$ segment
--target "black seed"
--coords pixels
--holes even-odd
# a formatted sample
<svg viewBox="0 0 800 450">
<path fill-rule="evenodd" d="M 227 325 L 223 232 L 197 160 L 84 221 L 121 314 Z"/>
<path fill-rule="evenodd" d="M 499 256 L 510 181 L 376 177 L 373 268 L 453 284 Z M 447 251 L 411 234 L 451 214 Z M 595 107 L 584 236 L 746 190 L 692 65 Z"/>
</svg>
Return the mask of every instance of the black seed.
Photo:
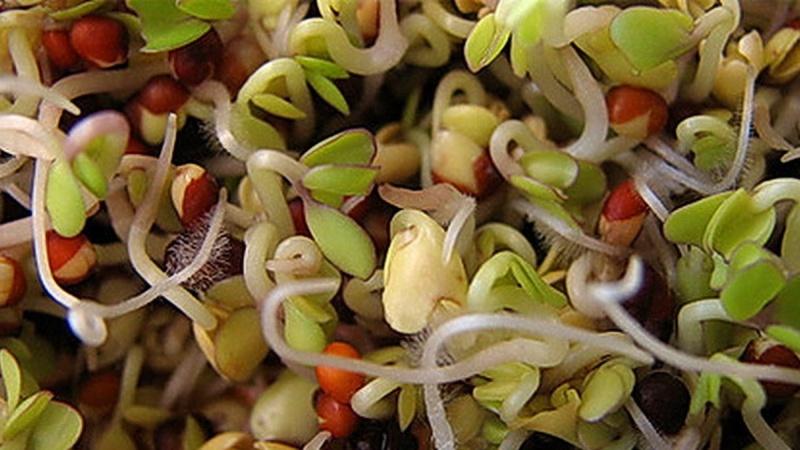
<svg viewBox="0 0 800 450">
<path fill-rule="evenodd" d="M 622 303 L 628 313 L 638 320 L 646 330 L 664 342 L 668 341 L 673 329 L 673 319 L 674 301 L 671 290 L 663 277 L 650 266 L 646 264 L 644 283 L 634 296 Z"/>
<path fill-rule="evenodd" d="M 533 432 L 523 443 L 518 450 L 571 450 L 575 448 L 573 445 L 557 437 L 541 432 Z"/>
<path fill-rule="evenodd" d="M 404 432 L 400 430 L 396 420 L 391 420 L 386 422 L 370 421 L 361 424 L 357 430 L 349 438 L 347 443 L 346 450 L 417 450 L 418 446 L 415 437 L 409 432 Z M 329 450 L 340 450 L 334 443 Z"/>
<path fill-rule="evenodd" d="M 170 420 L 158 426 L 154 433 L 154 442 L 156 450 L 181 450 L 183 446 L 183 437 L 186 421 L 184 417 L 178 417 Z"/>
<path fill-rule="evenodd" d="M 675 434 L 682 428 L 690 405 L 690 394 L 683 381 L 666 371 L 653 371 L 648 374 L 636 384 L 633 394 L 634 399 L 643 412 L 658 430 L 666 434 Z"/>
</svg>

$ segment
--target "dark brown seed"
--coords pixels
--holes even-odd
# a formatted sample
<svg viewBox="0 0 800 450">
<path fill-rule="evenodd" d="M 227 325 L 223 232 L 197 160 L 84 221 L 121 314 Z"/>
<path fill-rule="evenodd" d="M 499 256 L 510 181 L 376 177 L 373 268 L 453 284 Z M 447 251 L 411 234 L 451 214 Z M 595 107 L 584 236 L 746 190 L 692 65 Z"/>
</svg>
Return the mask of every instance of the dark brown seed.
<svg viewBox="0 0 800 450">
<path fill-rule="evenodd" d="M 168 56 L 171 69 L 176 78 L 187 85 L 197 85 L 211 77 L 222 62 L 223 44 L 217 32 L 213 28 L 199 39 L 183 47 L 169 52 Z"/>
<path fill-rule="evenodd" d="M 523 443 L 518 450 L 571 450 L 575 448 L 574 446 L 559 438 L 542 432 L 533 432 Z"/>
<path fill-rule="evenodd" d="M 223 230 L 217 238 L 213 246 L 208 262 L 198 271 L 182 284 L 185 288 L 200 292 L 205 291 L 218 282 L 228 278 L 242 273 L 244 250 L 244 244 Z M 194 222 L 167 245 L 165 252 L 165 262 L 167 274 L 172 275 L 189 265 L 198 253 L 205 237 L 209 230 L 209 223 L 212 212 L 210 212 Z"/>
<path fill-rule="evenodd" d="M 785 346 L 767 339 L 756 339 L 749 343 L 742 357 L 743 361 L 758 364 L 779 366 L 793 368 L 800 368 L 800 358 L 791 350 Z M 785 398 L 790 397 L 797 392 L 800 386 L 774 382 L 762 381 L 763 386 L 769 396 L 777 398 Z"/>
<path fill-rule="evenodd" d="M 653 371 L 648 374 L 636 384 L 633 394 L 634 399 L 643 412 L 658 430 L 666 434 L 675 434 L 682 428 L 688 412 L 691 399 L 687 388 L 683 381 L 666 371 Z"/>
<path fill-rule="evenodd" d="M 673 312 L 675 305 L 672 293 L 663 277 L 650 266 L 646 265 L 644 282 L 636 295 L 623 303 L 626 310 L 641 323 L 646 330 L 665 342 L 669 339 L 673 328 Z"/>
</svg>

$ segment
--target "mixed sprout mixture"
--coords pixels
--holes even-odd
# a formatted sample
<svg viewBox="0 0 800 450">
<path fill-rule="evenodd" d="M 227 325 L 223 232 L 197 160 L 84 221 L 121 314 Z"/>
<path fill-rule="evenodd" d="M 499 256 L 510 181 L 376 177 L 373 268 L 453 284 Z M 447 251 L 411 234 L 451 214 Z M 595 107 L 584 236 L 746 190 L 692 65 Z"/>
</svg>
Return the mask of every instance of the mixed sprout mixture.
<svg viewBox="0 0 800 450">
<path fill-rule="evenodd" d="M 632 449 L 800 449 L 800 89 L 800 2 L 785 0 L 0 0 L 0 393 L 0 450 L 154 450 Z"/>
</svg>

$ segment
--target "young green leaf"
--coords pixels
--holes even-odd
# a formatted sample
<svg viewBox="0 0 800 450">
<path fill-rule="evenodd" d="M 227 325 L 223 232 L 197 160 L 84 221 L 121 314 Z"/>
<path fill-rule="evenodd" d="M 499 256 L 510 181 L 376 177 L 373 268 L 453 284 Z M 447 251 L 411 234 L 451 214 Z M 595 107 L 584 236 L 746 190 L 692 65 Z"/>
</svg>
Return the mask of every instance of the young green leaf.
<svg viewBox="0 0 800 450">
<path fill-rule="evenodd" d="M 54 230 L 64 237 L 72 237 L 78 234 L 83 229 L 85 222 L 85 217 L 83 197 L 77 180 L 71 170 L 68 162 L 59 159 L 53 165 L 47 181 L 45 198 L 46 208 L 49 214 Z"/>
<path fill-rule="evenodd" d="M 311 200 L 304 200 L 306 222 L 311 233 L 324 255 L 337 267 L 346 273 L 365 279 L 374 271 L 376 264 L 376 257 L 374 245 L 368 234 L 351 218 L 332 208 L 320 204 Z"/>
<path fill-rule="evenodd" d="M 733 192 L 724 192 L 703 199 L 680 208 L 672 212 L 664 224 L 664 234 L 671 242 L 691 244 L 698 246 L 702 246 L 703 242 L 703 236 L 707 226 L 714 214 L 723 202 L 733 194 Z"/>
<path fill-rule="evenodd" d="M 112 3 L 108 0 L 88 0 L 79 3 L 69 8 L 53 10 L 49 13 L 49 17 L 58 21 L 62 21 L 73 20 L 79 18 L 95 11 L 106 5 Z"/>
<path fill-rule="evenodd" d="M 73 160 L 72 165 L 73 173 L 91 193 L 100 199 L 106 198 L 108 185 L 99 165 L 85 153 L 79 153 Z"/>
<path fill-rule="evenodd" d="M 315 145 L 301 156 L 300 162 L 310 167 L 325 164 L 340 164 L 363 165 L 370 163 L 375 152 L 375 144 L 373 136 L 370 132 L 364 129 L 350 129 L 342 132 L 325 139 Z"/>
<path fill-rule="evenodd" d="M 775 316 L 779 322 L 785 325 L 791 326 L 800 330 L 800 276 L 795 276 L 789 280 L 778 294 L 775 300 L 776 306 L 776 312 Z"/>
<path fill-rule="evenodd" d="M 647 70 L 655 67 L 678 56 L 692 46 L 691 33 L 693 22 L 691 17 L 675 9 L 663 9 L 651 7 L 630 7 L 622 10 L 611 23 L 610 28 L 611 39 L 634 66 L 640 70 Z"/>
<path fill-rule="evenodd" d="M 129 0 L 129 5 L 140 17 L 142 24 L 142 34 L 147 44 L 141 51 L 146 52 L 159 52 L 171 50 L 184 46 L 196 40 L 210 30 L 211 25 L 178 9 L 174 1 L 156 0 Z"/>
<path fill-rule="evenodd" d="M 289 346 L 296 350 L 312 352 L 321 352 L 327 344 L 327 338 L 323 329 L 319 324 L 307 316 L 289 299 L 283 305 L 285 315 L 284 336 Z"/>
<path fill-rule="evenodd" d="M 736 320 L 747 320 L 759 312 L 783 287 L 786 281 L 782 272 L 771 260 L 761 260 L 744 269 L 733 273 L 720 295 L 721 302 L 727 313 Z"/>
<path fill-rule="evenodd" d="M 712 373 L 702 373 L 697 383 L 691 399 L 690 408 L 690 414 L 694 416 L 701 412 L 708 402 L 719 409 L 720 401 L 721 375 Z"/>
<path fill-rule="evenodd" d="M 378 168 L 338 165 L 320 165 L 313 168 L 307 172 L 302 181 L 303 185 L 308 189 L 313 191 L 318 190 L 341 195 L 366 195 L 372 187 L 374 180 L 378 173 Z"/>
<path fill-rule="evenodd" d="M 529 198 L 541 199 L 541 200 L 553 202 L 560 202 L 564 200 L 564 196 L 561 190 L 547 185 L 530 177 L 521 175 L 513 175 L 510 180 L 510 184 L 524 193 Z"/>
<path fill-rule="evenodd" d="M 234 2 L 230 0 L 177 0 L 175 3 L 177 8 L 185 13 L 204 20 L 226 20 L 232 17 L 236 9 Z"/>
<path fill-rule="evenodd" d="M 20 398 L 22 377 L 19 365 L 11 353 L 8 350 L 4 349 L 0 351 L 0 372 L 2 376 L 6 394 L 6 404 L 8 411 L 15 411 Z"/>
<path fill-rule="evenodd" d="M 726 258 L 730 258 L 739 245 L 750 240 L 759 245 L 764 245 L 769 238 L 776 223 L 776 213 L 773 207 L 759 212 L 757 206 L 750 195 L 746 193 L 743 189 L 739 189 L 726 199 L 715 212 L 708 224 L 703 237 L 703 245 L 707 251 L 717 251 Z"/>
<path fill-rule="evenodd" d="M 785 228 L 781 245 L 781 257 L 788 270 L 792 272 L 796 272 L 800 271 L 800 245 L 797 244 L 800 242 L 800 204 L 795 204 L 786 218 L 785 224 Z"/>
<path fill-rule="evenodd" d="M 579 172 L 579 166 L 576 160 L 563 151 L 551 150 L 543 150 L 541 151 L 533 151 L 525 153 L 518 161 L 529 176 L 547 185 L 562 189 L 566 189 L 574 183 L 578 176 Z"/>
<path fill-rule="evenodd" d="M 398 424 L 402 432 L 406 430 L 416 416 L 418 399 L 417 398 L 417 388 L 412 385 L 403 385 L 400 390 L 397 401 L 397 408 Z"/>
<path fill-rule="evenodd" d="M 800 330 L 791 326 L 781 325 L 773 325 L 768 327 L 767 327 L 765 331 L 767 335 L 796 352 L 800 352 Z"/>
<path fill-rule="evenodd" d="M 251 99 L 254 105 L 273 115 L 293 120 L 306 118 L 306 114 L 290 102 L 273 94 L 263 93 L 254 95 Z"/>
<path fill-rule="evenodd" d="M 306 79 L 311 86 L 326 102 L 345 115 L 349 115 L 350 111 L 346 100 L 344 96 L 335 84 L 327 78 L 317 72 L 311 71 L 305 71 Z"/>
<path fill-rule="evenodd" d="M 512 308 L 512 304 L 495 305 L 490 302 L 490 293 L 497 283 L 506 279 L 507 275 L 511 274 L 516 282 L 532 300 L 558 307 L 566 306 L 566 296 L 543 281 L 540 276 L 529 263 L 513 252 L 503 251 L 494 255 L 478 269 L 469 287 L 467 295 L 467 303 L 471 309 L 478 311 L 485 311 L 489 308 L 499 307 Z M 511 296 L 505 296 L 506 299 L 511 300 Z"/>
<path fill-rule="evenodd" d="M 52 392 L 46 391 L 41 391 L 24 400 L 11 414 L 5 424 L 1 437 L 5 440 L 13 439 L 18 434 L 24 430 L 34 425 L 36 421 L 45 410 L 53 396 Z"/>
<path fill-rule="evenodd" d="M 293 57 L 305 70 L 315 72 L 329 79 L 344 79 L 349 78 L 349 73 L 337 64 L 333 62 L 324 59 L 301 55 Z"/>
<path fill-rule="evenodd" d="M 510 30 L 501 29 L 496 22 L 494 12 L 482 17 L 473 28 L 464 45 L 464 56 L 468 66 L 472 72 L 476 72 L 488 65 L 497 57 L 505 46 L 511 35 Z"/>
<path fill-rule="evenodd" d="M 54 401 L 49 403 L 40 416 L 28 440 L 28 450 L 69 450 L 77 443 L 83 428 L 83 421 L 81 415 L 73 408 L 63 403 Z"/>
</svg>

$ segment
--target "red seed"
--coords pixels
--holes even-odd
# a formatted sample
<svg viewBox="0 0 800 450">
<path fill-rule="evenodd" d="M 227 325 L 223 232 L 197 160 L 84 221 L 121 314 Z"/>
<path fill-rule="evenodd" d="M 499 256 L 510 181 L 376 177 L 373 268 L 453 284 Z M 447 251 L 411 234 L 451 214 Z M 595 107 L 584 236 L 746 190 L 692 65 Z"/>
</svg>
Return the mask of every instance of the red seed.
<svg viewBox="0 0 800 450">
<path fill-rule="evenodd" d="M 358 424 L 359 418 L 353 411 L 348 404 L 344 404 L 337 401 L 327 394 L 324 394 L 319 396 L 316 402 L 316 411 L 320 421 L 320 428 L 329 432 L 335 437 L 340 438 L 348 436 L 354 432 Z"/>
<path fill-rule="evenodd" d="M 109 413 L 113 408 L 119 396 L 120 384 L 120 378 L 118 374 L 112 371 L 105 371 L 92 374 L 85 380 L 80 389 L 78 396 L 78 400 L 81 405 L 85 405 L 102 415 Z"/>
<path fill-rule="evenodd" d="M 171 186 L 171 194 L 174 206 L 183 225 L 188 226 L 211 210 L 217 202 L 219 189 L 213 177 L 203 168 L 195 164 L 186 164 L 177 168 L 175 176 Z"/>
<path fill-rule="evenodd" d="M 225 47 L 223 54 L 223 60 L 216 73 L 216 77 L 224 84 L 234 96 L 247 79 L 266 59 L 266 58 L 257 42 L 252 39 L 242 37 L 238 37 L 230 41 Z"/>
<path fill-rule="evenodd" d="M 764 339 L 756 339 L 749 343 L 742 357 L 743 361 L 757 364 L 768 365 L 772 365 L 797 369 L 800 368 L 800 359 L 797 354 L 785 346 L 770 340 Z M 800 386 L 782 383 L 767 381 L 762 381 L 762 385 L 769 396 L 780 398 L 785 398 L 793 396 L 800 388 Z"/>
<path fill-rule="evenodd" d="M 6 256 L 0 255 L 0 308 L 3 308 L 15 305 L 23 298 L 26 290 L 26 282 L 23 269 L 15 259 Z"/>
<path fill-rule="evenodd" d="M 613 189 L 605 202 L 598 226 L 598 231 L 604 241 L 615 245 L 627 247 L 636 239 L 642 227 L 649 207 L 641 198 L 636 190 L 633 180 L 626 180 Z"/>
<path fill-rule="evenodd" d="M 360 374 L 330 367 L 318 366 L 315 371 L 318 382 L 322 390 L 338 402 L 346 404 L 350 402 L 352 395 L 362 387 L 364 383 L 364 376 Z M 322 352 L 329 355 L 334 355 L 349 358 L 360 359 L 361 357 L 357 350 L 349 344 L 342 342 L 332 342 Z"/>
<path fill-rule="evenodd" d="M 188 91 L 184 86 L 169 75 L 158 75 L 149 80 L 136 97 L 136 101 L 150 112 L 156 114 L 164 114 L 170 112 L 177 112 L 188 100 L 190 95 Z"/>
<path fill-rule="evenodd" d="M 178 80 L 189 85 L 196 85 L 201 83 L 212 76 L 217 68 L 222 63 L 223 51 L 223 44 L 217 32 L 213 28 L 199 39 L 183 47 L 170 51 L 168 55 L 170 65 L 173 73 Z"/>
<path fill-rule="evenodd" d="M 608 220 L 623 220 L 646 213 L 649 210 L 647 205 L 635 189 L 635 183 L 631 178 L 618 185 L 612 190 L 603 207 L 602 216 Z"/>
<path fill-rule="evenodd" d="M 79 56 L 91 64 L 100 68 L 109 68 L 123 63 L 127 60 L 128 44 L 128 37 L 124 26 L 119 22 L 108 17 L 96 15 L 89 15 L 79 18 L 74 22 L 70 31 L 70 43 Z"/>
<path fill-rule="evenodd" d="M 490 196 L 501 184 L 502 179 L 493 164 L 489 155 L 485 152 L 473 161 L 473 175 L 475 178 L 475 188 L 463 185 L 462 183 L 454 182 L 434 172 L 432 174 L 433 183 L 446 183 L 450 184 L 463 193 L 474 196 L 480 199 Z"/>
<path fill-rule="evenodd" d="M 139 139 L 132 135 L 128 138 L 128 143 L 124 151 L 124 154 L 128 154 L 147 155 L 151 154 L 150 148 L 143 143 Z"/>
<path fill-rule="evenodd" d="M 62 285 L 72 285 L 84 280 L 89 276 L 97 261 L 95 250 L 91 242 L 82 234 L 69 238 L 62 237 L 50 229 L 46 235 L 47 254 L 55 280 Z"/>
<path fill-rule="evenodd" d="M 611 126 L 618 134 L 642 139 L 659 132 L 663 129 L 667 121 L 668 113 L 668 106 L 665 100 L 657 93 L 648 89 L 633 86 L 623 85 L 611 89 L 606 96 L 606 102 Z"/>
<path fill-rule="evenodd" d="M 42 33 L 42 44 L 46 54 L 51 63 L 57 68 L 63 70 L 69 70 L 75 68 L 80 62 L 80 57 L 70 42 L 70 35 L 68 31 L 64 30 L 47 30 Z"/>
<path fill-rule="evenodd" d="M 304 207 L 302 200 L 300 198 L 296 198 L 288 202 L 290 213 L 296 234 L 308 237 L 311 237 L 310 231 L 305 220 Z"/>
</svg>

